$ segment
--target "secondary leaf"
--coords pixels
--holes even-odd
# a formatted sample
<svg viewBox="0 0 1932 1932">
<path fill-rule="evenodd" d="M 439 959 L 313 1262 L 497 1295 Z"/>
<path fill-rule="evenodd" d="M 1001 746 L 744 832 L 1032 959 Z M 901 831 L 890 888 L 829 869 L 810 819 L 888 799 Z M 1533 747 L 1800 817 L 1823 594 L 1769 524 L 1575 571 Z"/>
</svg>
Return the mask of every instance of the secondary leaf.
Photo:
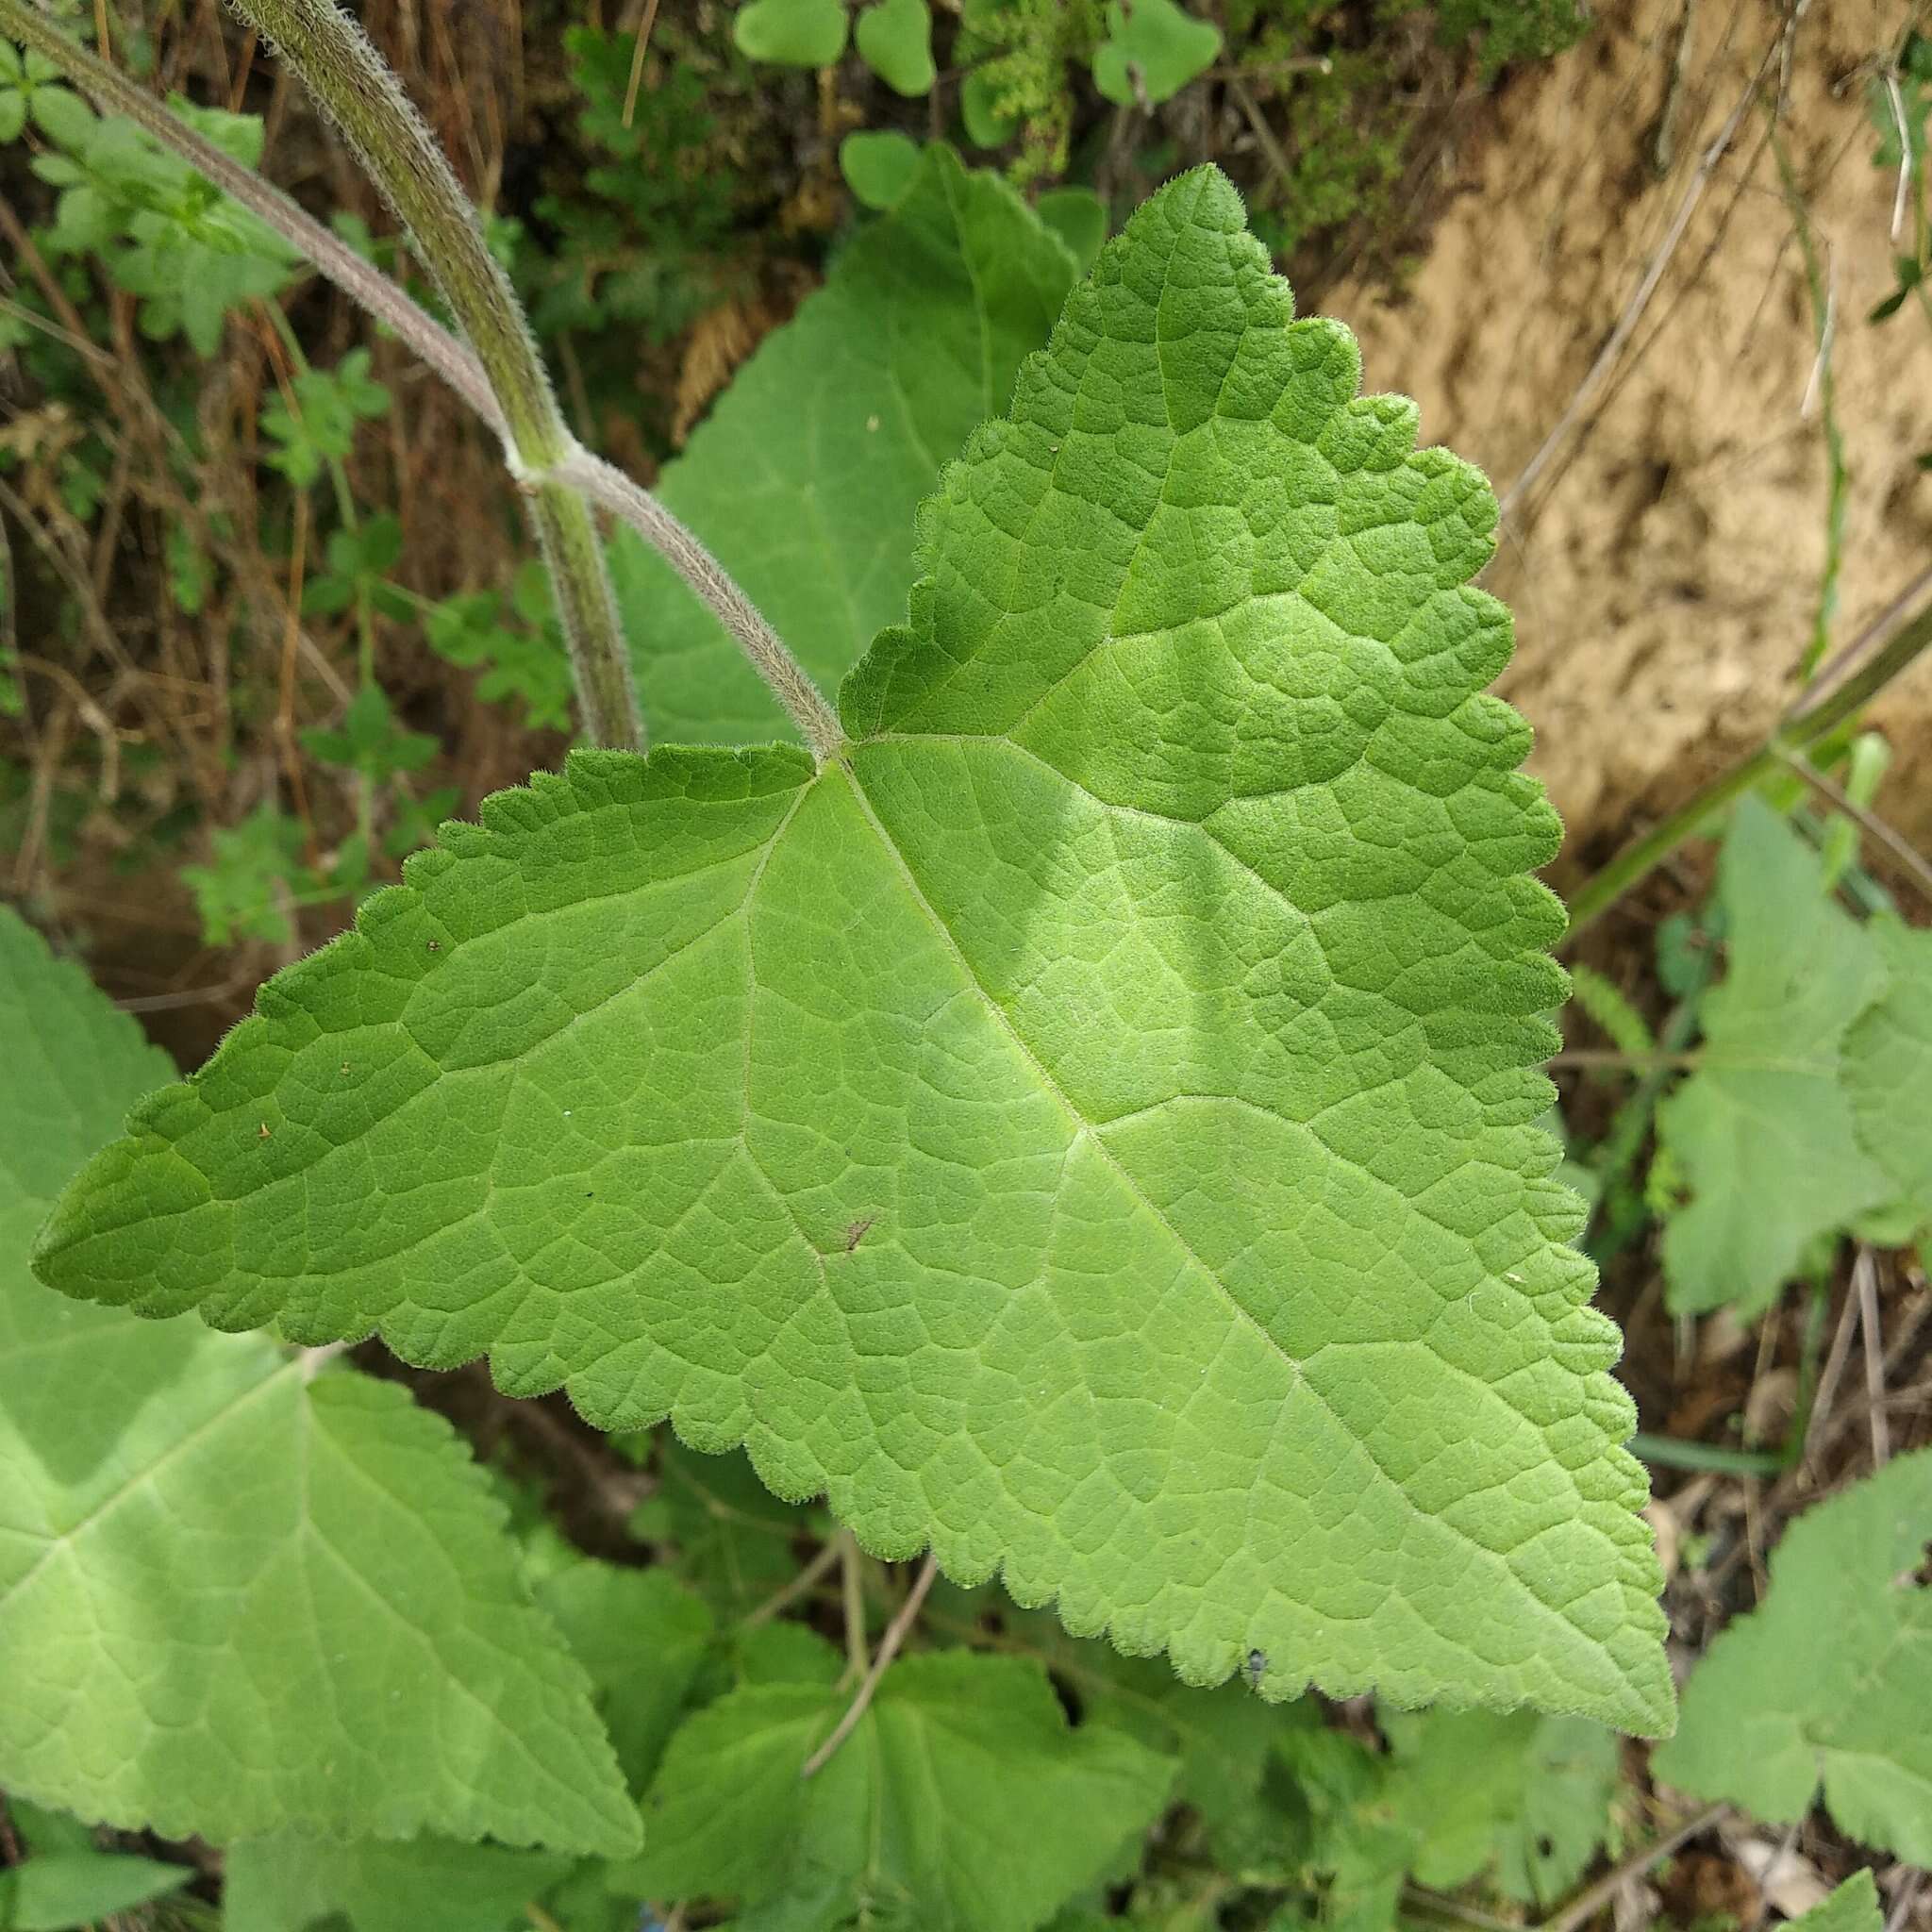
<svg viewBox="0 0 1932 1932">
<path fill-rule="evenodd" d="M 817 1493 L 880 1555 L 933 1550 L 959 1582 L 1003 1573 L 1012 1594 L 1209 1683 L 1242 1668 L 1264 1688 L 1540 1703 L 1644 1731 L 1669 1727 L 1671 1698 L 1629 1402 L 1606 1373 L 1617 1355 L 1544 1131 L 1561 908 L 1533 878 L 1559 828 L 1521 761 L 1527 728 L 1480 688 L 1507 658 L 1507 613 L 1465 582 L 1491 553 L 1494 501 L 1474 470 L 1415 443 L 1412 405 L 1359 396 L 1355 342 L 1337 324 L 1298 322 L 1224 179 L 1204 170 L 1170 185 L 1108 246 L 1002 420 L 978 432 L 923 513 L 911 625 L 883 633 L 841 696 L 850 744 L 821 771 L 791 748 L 589 755 L 493 801 L 362 908 L 356 933 L 275 977 L 202 1075 L 149 1103 L 63 1198 L 40 1255 L 47 1278 L 79 1295 L 316 1339 L 380 1331 L 407 1359 L 449 1364 L 484 1350 L 508 1391 L 558 1388 L 610 1428 L 670 1417 L 697 1448 L 742 1443 L 781 1495 Z"/>
<path fill-rule="evenodd" d="M 806 1932 L 882 1919 L 949 1932 L 1028 1932 L 1101 1870 L 1159 1811 L 1174 1772 L 1172 1762 L 1102 1724 L 1069 1729 L 1043 1672 L 1023 1660 L 953 1652 L 930 1654 L 895 1664 L 856 1731 L 811 1781 L 799 1769 L 838 1721 L 851 1692 L 799 1684 L 735 1690 L 688 1722 L 675 1737 L 645 1806 L 645 1853 L 620 1872 L 640 1893 L 668 1897 L 735 1897 L 747 1911 L 783 1899 L 787 1932 Z"/>
<path fill-rule="evenodd" d="M 1912 929 L 1886 919 L 1873 924 L 1872 937 L 1890 977 L 1885 990 L 1853 1024 L 1845 1040 L 1843 1081 L 1860 1143 L 1887 1175 L 1898 1197 L 1921 1227 L 1932 1223 L 1932 1108 L 1925 1103 L 1932 1091 L 1932 930 Z"/>
<path fill-rule="evenodd" d="M 1097 47 L 1092 59 L 1093 77 L 1100 93 L 1122 106 L 1157 105 L 1169 99 L 1212 63 L 1221 47 L 1221 32 L 1209 23 L 1191 17 L 1175 0 L 1111 0 L 1107 8 L 1108 38 Z"/>
<path fill-rule="evenodd" d="M 840 146 L 841 171 L 858 200 L 874 209 L 890 209 L 905 198 L 921 168 L 922 148 L 908 136 L 895 130 L 871 131 L 861 130 L 846 136 Z"/>
<path fill-rule="evenodd" d="M 693 1454 L 667 1435 L 657 1455 L 658 1491 L 634 1511 L 628 1528 L 640 1540 L 675 1545 L 677 1571 L 725 1621 L 746 1616 L 792 1578 L 798 1567 L 792 1545 L 802 1524 L 797 1511 L 774 1496 L 741 1456 L 721 1457 Z"/>
<path fill-rule="evenodd" d="M 739 7 L 733 22 L 733 35 L 739 49 L 751 58 L 775 64 L 822 67 L 837 61 L 844 50 L 848 24 L 842 0 L 750 0 Z"/>
<path fill-rule="evenodd" d="M 1091 271 L 1108 234 L 1108 211 L 1093 191 L 1080 187 L 1063 187 L 1041 193 L 1034 207 L 1039 219 L 1064 242 L 1083 275 Z"/>
<path fill-rule="evenodd" d="M 1726 919 L 1728 971 L 1724 984 L 1707 997 L 1698 1070 L 1659 1110 L 1660 1147 L 1689 1181 L 1691 1199 L 1667 1224 L 1664 1251 L 1671 1307 L 1692 1311 L 1734 1301 L 1747 1316 L 1770 1303 L 1813 1241 L 1880 1217 L 1907 1232 L 1932 1222 L 1932 1119 L 1923 1100 L 1932 1077 L 1932 937 L 1883 917 L 1861 926 L 1836 905 L 1828 889 L 1826 862 L 1764 804 L 1749 798 L 1739 805 L 1720 865 L 1720 896 Z"/>
<path fill-rule="evenodd" d="M 1680 1733 L 1652 1760 L 1657 1776 L 1704 1798 L 1730 1800 L 1773 1824 L 1800 1819 L 1822 1790 L 1826 1807 L 1846 1835 L 1917 1863 L 1932 1862 L 1932 1594 L 1924 1571 L 1932 1537 L 1932 1450 L 1919 1450 L 1812 1508 L 1790 1528 L 1771 1558 L 1771 1590 L 1761 1607 L 1735 1621 L 1716 1641 L 1686 1686 Z"/>
<path fill-rule="evenodd" d="M 1441 1711 L 1419 1715 L 1384 1711 L 1381 1722 L 1393 1754 L 1387 1785 L 1391 1816 L 1414 1840 L 1409 1868 L 1424 1885 L 1453 1890 L 1488 1872 L 1497 1890 L 1519 1903 L 1550 1906 L 1569 1892 L 1604 1841 L 1619 1776 L 1618 1746 L 1613 1734 L 1584 1719 L 1512 1713 Z"/>
<path fill-rule="evenodd" d="M 1051 1616 L 999 1607 L 999 1645 L 1040 1660 L 1073 1698 L 1081 1722 L 1102 1723 L 1178 1761 L 1172 1799 L 1193 1807 L 1208 1833 L 1217 1860 L 1230 1870 L 1273 1855 L 1280 1819 L 1264 1791 L 1271 1753 L 1287 1731 L 1312 1719 L 1312 1707 L 1305 1702 L 1277 1707 L 1258 1701 L 1241 1681 L 1206 1692 L 1182 1683 L 1161 1660 L 1124 1657 L 1108 1646 L 1070 1639 Z M 968 1600 L 955 1608 L 955 1620 L 992 1607 Z M 934 1603 L 945 1604 L 951 1594 L 942 1587 Z"/>
<path fill-rule="evenodd" d="M 732 573 L 813 675 L 832 688 L 881 627 L 903 617 L 915 569 L 910 535 L 916 507 L 970 431 L 1007 404 L 1022 358 L 1042 343 L 1075 273 L 1067 252 L 997 176 L 965 171 L 948 149 L 931 146 L 891 215 L 867 226 L 838 258 L 824 287 L 762 344 L 659 480 L 658 493 Z M 626 530 L 612 541 L 611 566 L 635 654 L 644 711 L 658 741 L 739 741 L 790 734 L 789 723 L 731 640 L 659 558 Z"/>
<path fill-rule="evenodd" d="M 421 1826 L 608 1851 L 625 1847 L 628 1807 L 579 1671 L 522 1591 L 483 1480 L 447 1427 L 395 1387 L 343 1371 L 314 1379 L 267 1339 L 214 1336 L 193 1321 L 153 1325 L 60 1299 L 27 1277 L 25 1250 L 60 1178 L 106 1137 L 127 1103 L 171 1071 L 126 1020 L 9 912 L 0 909 L 0 1058 L 11 1079 L 0 1124 L 0 1656 L 32 1659 L 0 1696 L 0 1786 L 126 1827 L 221 1839 L 302 1821 L 344 1831 L 400 1832 Z"/>
<path fill-rule="evenodd" d="M 178 1890 L 196 1875 L 192 1868 L 131 1856 L 87 1851 L 33 1856 L 0 1873 L 0 1924 L 8 1932 L 66 1932 Z"/>
<path fill-rule="evenodd" d="M 584 1560 L 555 1573 L 537 1588 L 538 1602 L 553 1617 L 595 1686 L 598 1706 L 630 1789 L 641 1791 L 650 1780 L 708 1654 L 716 1624 L 703 1602 L 658 1569 L 641 1571 Z"/>
</svg>

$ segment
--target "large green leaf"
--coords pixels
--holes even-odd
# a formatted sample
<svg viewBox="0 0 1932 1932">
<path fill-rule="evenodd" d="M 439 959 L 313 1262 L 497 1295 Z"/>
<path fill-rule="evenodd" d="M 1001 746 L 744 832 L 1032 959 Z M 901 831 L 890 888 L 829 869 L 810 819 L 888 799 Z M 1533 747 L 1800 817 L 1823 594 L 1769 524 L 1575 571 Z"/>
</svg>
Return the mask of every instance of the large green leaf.
<svg viewBox="0 0 1932 1932">
<path fill-rule="evenodd" d="M 818 1492 L 879 1554 L 933 1549 L 957 1581 L 989 1577 L 1133 1653 L 1168 1649 L 1190 1682 L 1247 1671 L 1264 1689 L 1535 1702 L 1651 1731 L 1671 1722 L 1653 1558 L 1612 1325 L 1596 1311 L 1544 1113 L 1561 908 L 1527 874 L 1555 850 L 1557 821 L 1518 765 L 1528 730 L 1481 686 L 1507 658 L 1507 613 L 1465 582 L 1491 552 L 1493 499 L 1466 464 L 1415 446 L 1412 405 L 1358 395 L 1355 342 L 1337 324 L 1298 322 L 1223 177 L 1204 170 L 1172 184 L 1108 248 L 1002 420 L 977 433 L 923 513 L 911 625 L 882 635 L 841 695 L 849 744 L 821 771 L 791 748 L 583 755 L 445 833 L 336 945 L 277 976 L 202 1074 L 147 1104 L 62 1200 L 40 1251 L 46 1278 L 78 1295 L 236 1326 L 274 1319 L 299 1340 L 381 1332 L 408 1360 L 450 1364 L 484 1350 L 510 1391 L 563 1388 L 601 1425 L 672 1420 L 701 1449 L 744 1444 L 779 1493 Z"/>
<path fill-rule="evenodd" d="M 805 1684 L 736 1690 L 688 1722 L 673 1740 L 656 1785 L 644 1799 L 645 1851 L 621 1874 L 636 1891 L 658 1897 L 736 1897 L 746 1909 L 784 1901 L 768 1921 L 795 1932 L 881 1922 L 949 1932 L 1027 1932 L 1104 1869 L 1158 1813 L 1173 1777 L 1173 1762 L 1101 1724 L 1070 1730 L 1043 1671 L 1024 1660 L 950 1651 L 896 1663 L 856 1730 L 810 1781 L 799 1770 L 838 1722 L 850 1691 Z"/>
<path fill-rule="evenodd" d="M 1932 1538 L 1932 1448 L 1902 1457 L 1808 1512 L 1790 1528 L 1772 1557 L 1770 1592 L 1761 1607 L 1733 1623 L 1710 1648 L 1686 1686 L 1681 1731 L 1652 1761 L 1657 1777 L 1706 1798 L 1729 1800 L 1774 1823 L 1798 1820 L 1819 1795 L 1845 1834 L 1918 1864 L 1932 1862 L 1932 1594 L 1924 1569 Z"/>
<path fill-rule="evenodd" d="M 1007 405 L 1022 358 L 1041 346 L 1075 274 L 1067 249 L 995 175 L 965 172 L 950 150 L 930 147 L 894 211 L 866 227 L 840 255 L 824 285 L 788 325 L 768 337 L 659 480 L 658 493 L 729 569 L 812 675 L 831 689 L 848 672 L 879 628 L 903 617 L 914 575 L 913 513 L 941 467 L 974 427 Z M 736 741 L 789 733 L 786 718 L 726 634 L 653 551 L 625 530 L 611 544 L 612 574 L 634 649 L 645 715 L 658 741 Z"/>
<path fill-rule="evenodd" d="M 10 1083 L 0 1123 L 0 1786 L 121 1825 L 220 1839 L 301 1822 L 344 1831 L 438 1830 L 610 1851 L 632 1836 L 624 1788 L 579 1670 L 524 1591 L 486 1484 L 444 1423 L 412 1405 L 404 1390 L 342 1370 L 318 1376 L 265 1338 L 216 1336 L 192 1320 L 156 1325 L 61 1299 L 28 1278 L 25 1249 L 58 1181 L 107 1136 L 128 1103 L 171 1070 L 75 968 L 58 961 L 14 915 L 0 908 L 0 1058 Z"/>
</svg>

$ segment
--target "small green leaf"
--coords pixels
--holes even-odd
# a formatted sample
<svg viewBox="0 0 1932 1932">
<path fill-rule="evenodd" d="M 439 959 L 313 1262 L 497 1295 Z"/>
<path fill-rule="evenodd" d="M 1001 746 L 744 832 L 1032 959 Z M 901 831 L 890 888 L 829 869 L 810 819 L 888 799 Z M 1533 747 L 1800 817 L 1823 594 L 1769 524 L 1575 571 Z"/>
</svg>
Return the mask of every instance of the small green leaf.
<svg viewBox="0 0 1932 1932">
<path fill-rule="evenodd" d="M 932 24 L 927 0 L 876 0 L 859 14 L 855 30 L 856 46 L 866 64 L 894 92 L 911 99 L 928 94 L 937 76 L 931 46 Z"/>
<path fill-rule="evenodd" d="M 312 757 L 324 762 L 348 768 L 379 782 L 400 774 L 419 770 L 434 757 L 439 745 L 432 736 L 405 729 L 397 721 L 383 691 L 372 685 L 359 690 L 345 710 L 339 729 L 305 729 L 300 741 Z"/>
<path fill-rule="evenodd" d="M 1868 1869 L 1857 1871 L 1815 1906 L 1790 1924 L 1789 1932 L 1880 1932 L 1885 1923 L 1873 1873 Z"/>
<path fill-rule="evenodd" d="M 1163 1660 L 1123 1657 L 1109 1646 L 1070 1638 L 1051 1615 L 968 1600 L 963 1615 L 998 1608 L 1003 1647 L 1015 1647 L 1044 1664 L 1055 1681 L 1071 1689 L 1083 1719 L 1116 1728 L 1160 1754 L 1179 1760 L 1172 1800 L 1189 1805 L 1204 1823 L 1217 1860 L 1231 1870 L 1271 1856 L 1280 1822 L 1264 1790 L 1271 1754 L 1286 1734 L 1313 1717 L 1307 1700 L 1280 1707 L 1252 1696 L 1244 1676 L 1208 1692 L 1182 1683 Z"/>
<path fill-rule="evenodd" d="M 1379 1719 L 1394 1754 L 1388 1780 L 1388 1802 L 1394 1821 L 1415 1836 L 1412 1873 L 1425 1885 L 1452 1890 L 1487 1872 L 1498 1891 L 1517 1903 L 1550 1906 L 1568 1893 L 1605 1840 L 1620 1773 L 1617 1740 L 1609 1731 L 1584 1719 L 1512 1713 L 1439 1711 L 1417 1715 L 1385 1710 Z"/>
<path fill-rule="evenodd" d="M 1109 0 L 1107 9 L 1108 36 L 1093 54 L 1092 70 L 1096 87 L 1105 97 L 1125 107 L 1141 101 L 1156 106 L 1171 98 L 1214 61 L 1222 43 L 1219 28 L 1191 17 L 1174 0 Z"/>
<path fill-rule="evenodd" d="M 921 155 L 919 144 L 896 130 L 857 132 L 844 138 L 840 146 L 841 171 L 858 200 L 864 206 L 888 211 L 905 198 L 918 172 Z"/>
<path fill-rule="evenodd" d="M 588 1560 L 575 1562 L 544 1579 L 536 1589 L 537 1602 L 553 1619 L 594 1684 L 597 1705 L 630 1788 L 639 1792 L 649 1783 L 712 1646 L 717 1625 L 704 1603 L 660 1569 L 633 1570 Z"/>
<path fill-rule="evenodd" d="M 842 0 L 752 0 L 739 8 L 733 22 L 733 37 L 740 51 L 752 59 L 774 64 L 818 68 L 836 63 L 845 49 L 848 22 Z"/>
<path fill-rule="evenodd" d="M 543 622 L 520 629 L 506 622 L 501 595 L 488 591 L 458 593 L 428 608 L 424 617 L 424 634 L 433 652 L 451 663 L 479 671 L 475 694 L 486 703 L 519 702 L 526 728 L 569 730 L 572 691 L 570 666 L 561 637 Z"/>
<path fill-rule="evenodd" d="M 361 1840 L 344 1843 L 291 1833 L 242 1840 L 228 1848 L 225 1861 L 223 1932 L 293 1932 L 339 1915 L 352 1932 L 528 1932 L 534 1921 L 526 1909 L 566 1876 L 574 1862 L 567 1857 L 426 1839 L 391 1843 Z"/>
<path fill-rule="evenodd" d="M 1932 1863 L 1932 1589 L 1926 1568 L 1932 1541 L 1932 1448 L 1896 1458 L 1881 1471 L 1810 1509 L 1790 1528 L 1771 1557 L 1771 1590 L 1759 1608 L 1735 1620 L 1712 1644 L 1686 1685 L 1679 1735 L 1652 1758 L 1655 1775 L 1700 1797 L 1734 1802 L 1770 1824 L 1796 1822 L 1821 1791 L 1834 1822 L 1850 1837 L 1917 1864 Z"/>
<path fill-rule="evenodd" d="M 300 824 L 272 803 L 264 803 L 236 826 L 216 828 L 210 835 L 210 863 L 181 868 L 181 878 L 193 893 L 207 943 L 225 946 L 245 939 L 279 945 L 289 943 L 294 936 L 288 908 L 294 893 L 310 883 L 308 870 L 299 859 L 303 838 Z"/>
<path fill-rule="evenodd" d="M 68 1932 L 173 1893 L 195 1878 L 194 1868 L 120 1854 L 86 1852 L 34 1856 L 0 1874 L 0 1922 L 11 1932 Z M 11 1882 L 10 1911 L 8 1882 Z"/>
<path fill-rule="evenodd" d="M 29 97 L 32 117 L 39 129 L 60 147 L 72 149 L 86 145 L 98 122 L 93 110 L 77 95 L 64 87 L 42 85 L 33 89 Z"/>
<path fill-rule="evenodd" d="M 1034 208 L 1041 221 L 1063 241 L 1082 275 L 1090 272 L 1107 238 L 1107 209 L 1093 191 L 1078 187 L 1064 187 L 1041 194 Z"/>
<path fill-rule="evenodd" d="M 1857 1139 L 1853 1111 L 1840 1084 L 1840 1052 L 1847 1030 L 1885 986 L 1884 967 L 1870 938 L 1824 895 L 1817 859 L 1768 806 L 1749 797 L 1737 808 L 1721 860 L 1719 892 L 1726 921 L 1728 969 L 1724 982 L 1704 1000 L 1705 1039 L 1696 1071 L 1657 1110 L 1660 1144 L 1689 1182 L 1690 1204 L 1671 1217 L 1664 1235 L 1664 1258 L 1670 1307 L 1682 1313 L 1735 1304 L 1745 1318 L 1762 1310 L 1791 1276 L 1807 1243 L 1887 1201 L 1890 1184 Z"/>
<path fill-rule="evenodd" d="M 1020 1659 L 943 1651 L 895 1663 L 856 1730 L 812 1780 L 801 1780 L 801 1767 L 840 1719 L 850 1691 L 792 1685 L 735 1690 L 690 1720 L 675 1737 L 644 1806 L 646 1851 L 619 1875 L 646 1896 L 737 1898 L 743 1912 L 780 1908 L 797 1931 L 845 1924 L 891 1900 L 906 1922 L 974 1932 L 1029 1932 L 1102 1870 L 1159 1811 L 1174 1775 L 1173 1762 L 1101 1724 L 1070 1730 L 1043 1671 Z"/>
</svg>

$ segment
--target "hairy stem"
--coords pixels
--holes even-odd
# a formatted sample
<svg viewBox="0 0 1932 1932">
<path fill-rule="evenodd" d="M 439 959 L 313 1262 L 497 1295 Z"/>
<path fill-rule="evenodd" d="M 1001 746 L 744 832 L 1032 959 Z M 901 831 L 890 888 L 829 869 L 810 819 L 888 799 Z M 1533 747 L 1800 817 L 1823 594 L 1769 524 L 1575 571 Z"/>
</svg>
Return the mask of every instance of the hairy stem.
<svg viewBox="0 0 1932 1932">
<path fill-rule="evenodd" d="M 372 42 L 333 0 L 238 0 L 237 10 L 264 36 L 335 124 L 408 232 L 479 358 L 500 406 L 514 456 L 528 471 L 546 471 L 574 445 L 507 274 L 489 251 L 478 217 L 439 144 Z"/>
<path fill-rule="evenodd" d="M 586 499 L 553 477 L 539 484 L 530 497 L 530 516 L 554 589 L 561 627 L 570 652 L 574 678 L 585 732 L 597 745 L 637 749 L 644 742 L 644 726 L 600 535 Z"/>
<path fill-rule="evenodd" d="M 644 734 L 602 543 L 583 500 L 548 481 L 557 465 L 576 448 L 508 275 L 489 251 L 477 215 L 438 143 L 371 42 L 333 0 L 237 0 L 238 12 L 264 33 L 331 119 L 403 224 L 479 359 L 500 412 L 512 470 L 532 495 L 532 514 L 568 647 L 585 731 L 595 743 L 639 749 Z"/>
<path fill-rule="evenodd" d="M 1809 747 L 1831 736 L 1932 644 L 1932 602 L 1907 617 L 1902 598 L 1881 616 L 1845 655 L 1790 706 L 1763 743 L 1734 766 L 1714 777 L 1647 834 L 1628 845 L 1579 889 L 1571 901 L 1567 944 L 1701 829 L 1713 814 Z"/>
<path fill-rule="evenodd" d="M 834 756 L 845 741 L 842 729 L 831 706 L 746 594 L 691 532 L 655 497 L 616 468 L 579 447 L 552 472 L 554 476 L 640 533 L 666 559 L 722 623 L 789 714 L 819 761 Z"/>
</svg>

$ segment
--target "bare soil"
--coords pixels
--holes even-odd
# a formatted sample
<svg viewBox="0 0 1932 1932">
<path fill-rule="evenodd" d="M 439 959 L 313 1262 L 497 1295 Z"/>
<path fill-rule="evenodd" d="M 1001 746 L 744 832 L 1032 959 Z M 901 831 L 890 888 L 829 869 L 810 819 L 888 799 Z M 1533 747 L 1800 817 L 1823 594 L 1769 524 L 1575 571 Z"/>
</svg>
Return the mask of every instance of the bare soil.
<svg viewBox="0 0 1932 1932">
<path fill-rule="evenodd" d="M 1874 57 L 1895 39 L 1903 15 L 1872 0 L 1816 0 L 1785 42 L 1786 8 L 1763 0 L 1614 0 L 1578 50 L 1509 84 L 1441 161 L 1450 192 L 1420 262 L 1399 294 L 1344 282 L 1322 302 L 1360 334 L 1370 384 L 1417 396 L 1427 439 L 1450 444 L 1489 470 L 1507 507 L 1501 549 L 1486 581 L 1517 609 L 1520 652 L 1502 688 L 1538 727 L 1536 765 L 1570 825 L 1561 886 L 1761 738 L 1789 696 L 1816 615 L 1827 553 L 1828 463 L 1818 325 L 1800 232 L 1806 223 L 1830 294 L 1829 365 L 1849 483 L 1833 647 L 1841 645 L 1932 560 L 1932 478 L 1914 460 L 1932 446 L 1932 326 L 1913 307 L 1879 326 L 1865 318 L 1890 291 L 1895 171 L 1876 168 L 1866 89 Z M 1897 752 L 1878 809 L 1923 846 L 1932 833 L 1932 664 L 1922 660 L 1874 709 Z M 1586 382 L 1648 270 L 1666 264 L 1641 319 L 1527 488 L 1517 484 Z M 1700 166 L 1768 57 L 1782 106 L 1747 108 L 1715 166 Z M 1695 203 L 1674 248 L 1668 233 L 1688 194 Z M 1788 160 L 1793 194 L 1782 179 L 1773 134 Z"/>
</svg>

